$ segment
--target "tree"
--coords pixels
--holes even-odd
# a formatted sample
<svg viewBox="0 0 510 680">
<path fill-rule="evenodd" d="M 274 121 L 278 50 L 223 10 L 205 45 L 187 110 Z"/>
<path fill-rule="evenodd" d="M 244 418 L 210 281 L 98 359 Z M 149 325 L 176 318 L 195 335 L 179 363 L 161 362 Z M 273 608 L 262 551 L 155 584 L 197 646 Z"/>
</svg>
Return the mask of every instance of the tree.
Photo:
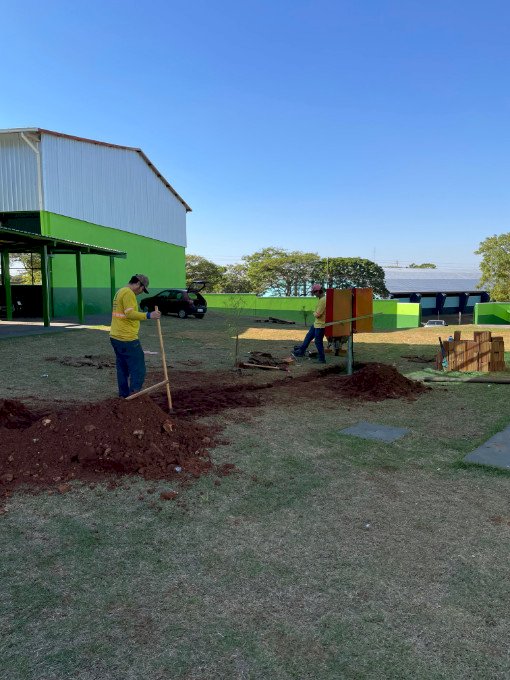
<svg viewBox="0 0 510 680">
<path fill-rule="evenodd" d="M 220 281 L 214 288 L 214 292 L 223 293 L 248 293 L 252 292 L 252 285 L 246 271 L 246 266 L 242 264 L 227 265 Z"/>
<path fill-rule="evenodd" d="M 425 263 L 419 264 L 411 263 L 408 268 L 427 269 L 435 269 L 437 268 L 435 264 L 431 263 Z"/>
<path fill-rule="evenodd" d="M 253 292 L 261 295 L 270 289 L 279 295 L 285 294 L 282 290 L 282 267 L 284 267 L 284 259 L 287 254 L 285 250 L 271 247 L 268 247 L 242 258 L 244 264 L 246 268 L 246 273 L 252 284 Z"/>
<path fill-rule="evenodd" d="M 383 268 L 370 260 L 359 258 L 329 258 L 322 261 L 322 274 L 321 281 L 326 283 L 330 287 L 342 288 L 359 287 L 365 287 L 372 288 L 375 295 L 382 297 L 387 297 L 389 293 L 385 285 L 385 274 Z"/>
<path fill-rule="evenodd" d="M 480 285 L 485 287 L 494 301 L 506 301 L 510 300 L 510 233 L 503 233 L 505 234 L 491 236 L 482 241 L 478 249 L 475 253 L 482 256 L 482 260 L 480 267 L 482 274 L 480 281 Z"/>
<path fill-rule="evenodd" d="M 187 285 L 190 285 L 193 281 L 204 280 L 208 282 L 208 290 L 213 290 L 221 281 L 225 268 L 210 261 L 203 257 L 196 255 L 186 255 L 186 275 Z"/>
<path fill-rule="evenodd" d="M 253 292 L 260 294 L 270 291 L 278 296 L 306 295 L 308 286 L 313 275 L 314 269 L 320 260 L 318 253 L 304 253 L 300 251 L 287 251 L 279 248 L 269 247 L 243 257 L 243 261 L 246 267 L 246 273 L 252 284 Z"/>
<path fill-rule="evenodd" d="M 42 283 L 41 268 L 41 255 L 37 253 L 20 253 L 10 256 L 10 268 L 18 272 L 11 277 L 11 283 L 15 285 L 39 285 Z"/>
</svg>

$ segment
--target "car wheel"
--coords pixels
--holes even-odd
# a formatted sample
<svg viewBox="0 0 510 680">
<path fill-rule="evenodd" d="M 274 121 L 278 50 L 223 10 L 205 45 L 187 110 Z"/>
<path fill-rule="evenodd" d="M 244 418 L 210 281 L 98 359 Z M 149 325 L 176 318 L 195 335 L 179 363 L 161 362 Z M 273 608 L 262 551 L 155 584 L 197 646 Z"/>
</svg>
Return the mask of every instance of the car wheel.
<svg viewBox="0 0 510 680">
<path fill-rule="evenodd" d="M 187 314 L 185 310 L 184 309 L 180 309 L 178 312 L 178 317 L 182 319 L 183 319 L 187 318 Z"/>
<path fill-rule="evenodd" d="M 204 314 L 197 314 L 196 313 L 195 318 L 199 319 L 203 319 L 204 318 Z"/>
</svg>

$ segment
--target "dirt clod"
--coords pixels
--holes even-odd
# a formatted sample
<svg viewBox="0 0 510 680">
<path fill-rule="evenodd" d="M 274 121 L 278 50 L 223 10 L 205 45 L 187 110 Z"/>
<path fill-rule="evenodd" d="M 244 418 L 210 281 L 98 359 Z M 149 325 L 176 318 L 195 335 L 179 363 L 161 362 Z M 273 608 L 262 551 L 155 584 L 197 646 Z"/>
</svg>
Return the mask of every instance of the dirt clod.
<svg viewBox="0 0 510 680">
<path fill-rule="evenodd" d="M 29 411 L 23 403 L 17 400 L 0 400 L 0 427 L 11 429 L 23 428 L 28 426 L 34 421 L 34 416 Z"/>
<path fill-rule="evenodd" d="M 173 500 L 177 497 L 178 493 L 175 491 L 166 491 L 160 493 L 160 499 L 163 500 Z"/>
</svg>

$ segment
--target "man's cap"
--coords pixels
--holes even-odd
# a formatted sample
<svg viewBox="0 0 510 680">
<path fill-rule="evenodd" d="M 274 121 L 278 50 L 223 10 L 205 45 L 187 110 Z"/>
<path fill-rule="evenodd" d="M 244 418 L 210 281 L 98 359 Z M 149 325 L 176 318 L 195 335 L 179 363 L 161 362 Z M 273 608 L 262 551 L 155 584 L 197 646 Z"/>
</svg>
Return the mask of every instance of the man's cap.
<svg viewBox="0 0 510 680">
<path fill-rule="evenodd" d="M 311 291 L 312 293 L 316 292 L 321 291 L 323 290 L 323 286 L 320 284 L 313 284 Z"/>
<path fill-rule="evenodd" d="M 134 275 L 143 286 L 144 290 L 144 292 L 148 294 L 149 292 L 148 288 L 149 284 L 149 279 L 146 275 L 142 274 L 136 274 Z"/>
</svg>

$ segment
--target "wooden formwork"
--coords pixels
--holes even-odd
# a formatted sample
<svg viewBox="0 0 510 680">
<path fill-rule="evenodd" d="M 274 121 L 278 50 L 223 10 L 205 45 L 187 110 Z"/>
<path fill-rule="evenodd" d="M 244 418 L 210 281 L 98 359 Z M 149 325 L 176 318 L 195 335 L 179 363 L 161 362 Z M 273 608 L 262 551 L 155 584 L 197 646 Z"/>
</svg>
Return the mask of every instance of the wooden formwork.
<svg viewBox="0 0 510 680">
<path fill-rule="evenodd" d="M 461 331 L 455 331 L 453 340 L 444 341 L 443 345 L 447 361 L 447 367 L 443 370 L 452 371 L 469 371 L 492 372 L 505 370 L 504 349 L 504 341 L 502 337 L 492 337 L 491 331 L 475 331 L 473 340 L 461 340 Z M 443 365 L 443 353 L 439 351 L 436 357 L 436 369 L 440 370 Z"/>
</svg>

